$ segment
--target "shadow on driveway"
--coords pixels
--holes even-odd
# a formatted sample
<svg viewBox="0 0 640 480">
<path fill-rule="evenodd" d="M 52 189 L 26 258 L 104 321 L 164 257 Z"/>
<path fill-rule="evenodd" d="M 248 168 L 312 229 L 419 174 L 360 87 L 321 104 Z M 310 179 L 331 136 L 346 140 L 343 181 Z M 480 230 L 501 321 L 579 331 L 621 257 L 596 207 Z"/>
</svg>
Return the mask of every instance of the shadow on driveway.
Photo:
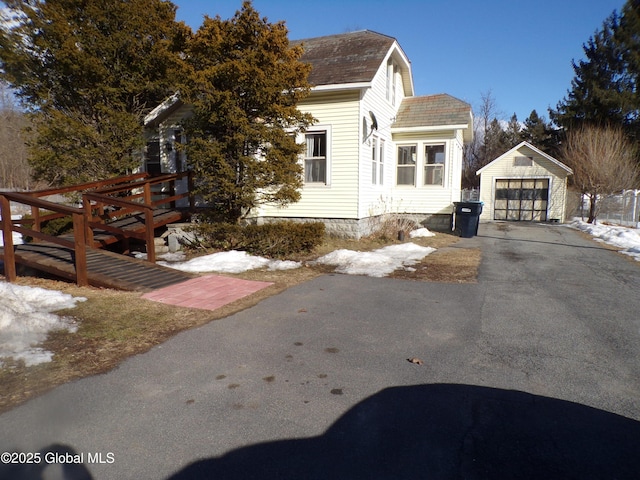
<svg viewBox="0 0 640 480">
<path fill-rule="evenodd" d="M 638 444 L 640 437 L 640 422 L 575 403 L 514 391 L 466 385 L 438 384 L 388 388 L 366 399 L 352 408 L 320 437 L 277 441 L 240 448 L 220 457 L 198 461 L 172 476 L 171 480 L 211 478 L 230 479 L 393 479 L 406 478 L 455 479 L 542 478 L 549 479 L 590 478 L 625 479 L 638 478 L 640 467 Z"/>
</svg>

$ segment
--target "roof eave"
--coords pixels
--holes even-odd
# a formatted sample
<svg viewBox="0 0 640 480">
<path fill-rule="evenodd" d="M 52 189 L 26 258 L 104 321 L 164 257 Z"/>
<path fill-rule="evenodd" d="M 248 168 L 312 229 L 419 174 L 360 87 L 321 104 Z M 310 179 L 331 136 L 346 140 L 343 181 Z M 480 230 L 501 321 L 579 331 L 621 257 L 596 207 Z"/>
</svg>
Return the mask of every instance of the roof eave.
<svg viewBox="0 0 640 480">
<path fill-rule="evenodd" d="M 441 130 L 462 130 L 469 129 L 469 124 L 453 124 L 449 125 L 442 125 L 426 126 L 404 127 L 391 127 L 391 133 L 414 133 L 424 131 L 429 131 L 429 132 Z"/>
<path fill-rule="evenodd" d="M 333 91 L 354 90 L 360 90 L 370 88 L 372 87 L 372 82 L 357 82 L 355 83 L 333 84 L 321 85 L 313 86 L 311 89 L 312 92 L 329 92 Z"/>
</svg>

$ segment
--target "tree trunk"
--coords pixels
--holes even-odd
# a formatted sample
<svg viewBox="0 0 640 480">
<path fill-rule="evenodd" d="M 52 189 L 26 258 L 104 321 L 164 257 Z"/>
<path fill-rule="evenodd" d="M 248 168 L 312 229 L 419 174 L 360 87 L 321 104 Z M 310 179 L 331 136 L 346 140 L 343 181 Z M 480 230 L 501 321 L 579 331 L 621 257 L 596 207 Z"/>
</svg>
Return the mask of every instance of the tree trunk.
<svg viewBox="0 0 640 480">
<path fill-rule="evenodd" d="M 589 214 L 588 218 L 587 223 L 591 224 L 595 223 L 596 217 L 596 212 L 597 204 L 596 206 L 597 199 L 597 195 L 595 194 L 590 194 L 589 197 L 590 201 Z"/>
</svg>

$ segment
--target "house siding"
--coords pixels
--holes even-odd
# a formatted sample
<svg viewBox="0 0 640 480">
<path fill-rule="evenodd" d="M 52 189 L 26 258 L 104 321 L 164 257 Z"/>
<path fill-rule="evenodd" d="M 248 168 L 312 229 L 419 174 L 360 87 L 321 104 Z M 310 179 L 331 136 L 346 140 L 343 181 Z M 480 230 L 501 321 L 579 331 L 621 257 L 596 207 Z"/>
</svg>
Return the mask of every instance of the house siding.
<svg viewBox="0 0 640 480">
<path fill-rule="evenodd" d="M 396 115 L 402 100 L 405 96 L 404 84 L 400 72 L 396 73 L 396 85 L 395 104 L 386 98 L 386 86 L 387 64 L 388 58 L 392 56 L 394 50 L 391 50 L 387 58 L 383 61 L 372 82 L 372 87 L 364 92 L 361 104 L 360 118 L 365 118 L 370 126 L 370 116 L 369 112 L 373 112 L 378 122 L 378 129 L 365 141 L 360 143 L 360 169 L 362 173 L 359 184 L 358 217 L 362 218 L 394 212 L 391 201 L 395 178 L 395 147 L 391 133 L 391 125 Z M 384 141 L 384 159 L 382 184 L 372 185 L 372 152 L 373 144 L 372 139 L 374 135 L 379 139 Z M 361 140 L 367 133 L 360 131 Z M 362 120 L 360 124 L 362 129 Z"/>
<path fill-rule="evenodd" d="M 494 220 L 495 186 L 496 180 L 505 179 L 549 179 L 549 199 L 547 214 L 548 220 L 557 219 L 562 222 L 565 220 L 567 181 L 568 172 L 560 166 L 536 153 L 528 147 L 524 146 L 502 158 L 486 166 L 480 174 L 480 201 L 484 202 L 484 208 L 480 220 Z M 514 159 L 519 156 L 533 157 L 533 164 L 529 167 L 514 167 Z"/>
<path fill-rule="evenodd" d="M 311 113 L 317 121 L 309 130 L 327 128 L 330 133 L 328 149 L 330 160 L 327 185 L 303 185 L 300 201 L 285 207 L 267 206 L 260 207 L 259 216 L 271 217 L 346 218 L 353 219 L 358 218 L 358 208 L 359 156 L 360 152 L 359 145 L 360 134 L 359 130 L 360 92 L 356 90 L 329 94 L 313 93 L 298 108 L 302 111 Z"/>
<path fill-rule="evenodd" d="M 462 133 L 457 130 L 452 131 L 441 131 L 430 133 L 394 134 L 394 144 L 392 176 L 392 182 L 394 186 L 391 192 L 394 211 L 399 213 L 452 214 L 453 201 L 459 201 L 461 188 L 460 184 L 461 176 L 460 170 L 462 159 Z M 445 157 L 444 186 L 423 185 L 424 151 L 425 145 L 445 143 Z M 416 186 L 396 186 L 397 146 L 416 143 L 417 149 Z"/>
</svg>

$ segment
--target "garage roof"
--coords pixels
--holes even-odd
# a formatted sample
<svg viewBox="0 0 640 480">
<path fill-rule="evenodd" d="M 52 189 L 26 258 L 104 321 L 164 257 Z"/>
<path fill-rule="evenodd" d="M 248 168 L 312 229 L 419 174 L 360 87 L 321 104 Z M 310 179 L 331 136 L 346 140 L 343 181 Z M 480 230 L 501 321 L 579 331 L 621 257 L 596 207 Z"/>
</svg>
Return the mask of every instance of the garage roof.
<svg viewBox="0 0 640 480">
<path fill-rule="evenodd" d="M 519 144 L 503 154 L 480 169 L 476 173 L 476 175 L 480 175 L 484 170 L 490 167 L 493 163 L 497 162 L 513 153 L 513 152 L 518 150 L 524 146 L 528 147 L 539 155 L 545 158 L 558 166 L 563 169 L 569 174 L 573 174 L 573 170 L 569 167 L 563 163 L 554 158 L 540 150 L 531 144 L 525 141 L 524 141 Z"/>
</svg>

